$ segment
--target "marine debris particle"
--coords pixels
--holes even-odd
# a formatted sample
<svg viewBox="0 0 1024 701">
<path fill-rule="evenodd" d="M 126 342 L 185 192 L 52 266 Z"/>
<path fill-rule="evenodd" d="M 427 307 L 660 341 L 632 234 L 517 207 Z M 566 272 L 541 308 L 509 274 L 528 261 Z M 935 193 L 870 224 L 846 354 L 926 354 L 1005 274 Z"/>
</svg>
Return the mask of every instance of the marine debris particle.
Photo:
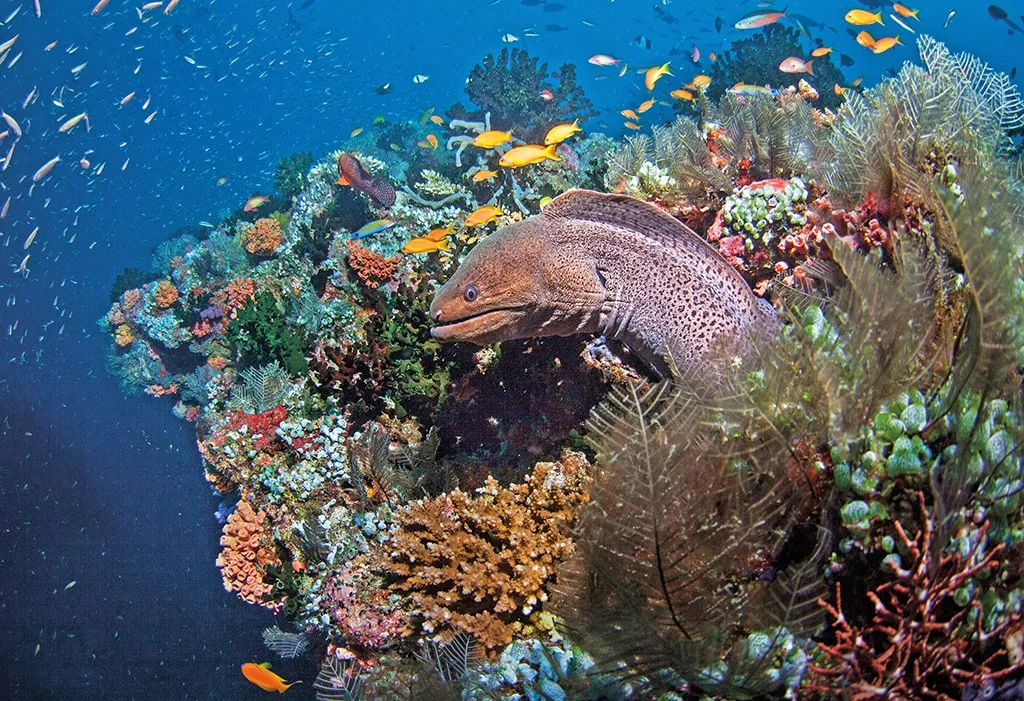
<svg viewBox="0 0 1024 701">
<path fill-rule="evenodd" d="M 470 253 L 453 277 L 439 290 L 430 308 L 436 323 L 431 335 L 442 341 L 468 341 L 482 345 L 509 339 L 596 332 L 622 340 L 654 367 L 666 370 L 665 352 L 684 370 L 699 366 L 721 341 L 742 348 L 749 334 L 768 327 L 774 315 L 756 298 L 740 275 L 690 229 L 652 205 L 627 196 L 574 190 L 555 198 L 541 214 L 509 226 L 482 240 Z"/>
</svg>

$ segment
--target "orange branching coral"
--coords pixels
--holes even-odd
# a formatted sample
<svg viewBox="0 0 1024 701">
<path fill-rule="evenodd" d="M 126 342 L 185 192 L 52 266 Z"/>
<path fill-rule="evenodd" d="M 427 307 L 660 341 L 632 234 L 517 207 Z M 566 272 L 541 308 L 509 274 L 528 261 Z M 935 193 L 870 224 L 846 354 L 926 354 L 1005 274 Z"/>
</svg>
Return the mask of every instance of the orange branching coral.
<svg viewBox="0 0 1024 701">
<path fill-rule="evenodd" d="M 544 587 L 553 579 L 557 564 L 575 549 L 570 533 L 578 508 L 587 502 L 591 467 L 582 453 L 566 453 L 558 463 L 538 463 L 523 483 L 503 488 L 490 476 L 475 496 L 456 490 L 437 498 L 412 502 L 397 518 L 398 529 L 379 561 L 380 568 L 398 578 L 391 588 L 408 593 L 417 619 L 427 633 L 450 627 L 471 634 L 489 649 L 505 645 L 528 625 L 528 616 L 548 598 Z"/>
<path fill-rule="evenodd" d="M 154 397 L 159 397 L 176 394 L 178 391 L 178 384 L 173 383 L 166 387 L 159 384 L 152 384 L 144 390 L 147 393 Z"/>
<path fill-rule="evenodd" d="M 115 335 L 115 342 L 120 347 L 126 347 L 134 341 L 134 335 L 131 329 L 128 325 L 122 323 L 116 328 Z"/>
<path fill-rule="evenodd" d="M 134 308 L 139 302 L 142 296 L 141 290 L 137 288 L 133 288 L 124 291 L 121 296 L 120 303 L 122 309 L 127 312 Z"/>
<path fill-rule="evenodd" d="M 223 549 L 215 562 L 222 572 L 225 589 L 234 592 L 244 601 L 261 605 L 276 611 L 281 607 L 280 602 L 265 602 L 264 595 L 270 595 L 274 588 L 263 581 L 266 565 L 281 565 L 273 546 L 273 539 L 266 527 L 266 515 L 264 511 L 255 512 L 248 501 L 241 500 L 236 509 L 229 517 L 219 541 Z"/>
<path fill-rule="evenodd" d="M 179 294 L 178 290 L 171 280 L 163 280 L 158 283 L 154 294 L 154 298 L 158 307 L 163 308 L 167 308 L 171 306 L 178 300 Z"/>
<path fill-rule="evenodd" d="M 248 278 L 240 278 L 231 281 L 223 288 L 217 291 L 211 298 L 211 304 L 221 308 L 225 317 L 235 318 L 237 309 L 245 306 L 248 300 L 254 297 L 256 289 L 254 281 Z"/>
<path fill-rule="evenodd" d="M 221 356 L 210 356 L 207 360 L 207 364 L 211 367 L 218 370 L 223 370 L 227 365 L 227 359 Z"/>
<path fill-rule="evenodd" d="M 347 244 L 349 255 L 348 264 L 356 273 L 366 286 L 375 289 L 383 282 L 388 280 L 394 273 L 401 261 L 401 256 L 386 257 L 362 246 L 358 240 L 349 240 Z"/>
<path fill-rule="evenodd" d="M 281 244 L 281 228 L 278 221 L 269 217 L 256 220 L 243 236 L 242 242 L 245 249 L 251 254 L 259 256 L 271 256 L 276 248 Z"/>
</svg>

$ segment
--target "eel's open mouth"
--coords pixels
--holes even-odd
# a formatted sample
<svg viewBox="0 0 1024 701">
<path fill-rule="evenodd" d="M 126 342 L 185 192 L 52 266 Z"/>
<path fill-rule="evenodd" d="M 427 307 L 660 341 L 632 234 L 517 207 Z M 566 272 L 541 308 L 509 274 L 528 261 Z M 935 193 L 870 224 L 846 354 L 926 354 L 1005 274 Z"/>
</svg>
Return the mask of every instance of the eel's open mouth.
<svg viewBox="0 0 1024 701">
<path fill-rule="evenodd" d="M 432 338 L 442 341 L 467 341 L 483 345 L 514 337 L 516 324 L 526 312 L 523 306 L 493 309 L 436 326 L 431 329 Z"/>
</svg>

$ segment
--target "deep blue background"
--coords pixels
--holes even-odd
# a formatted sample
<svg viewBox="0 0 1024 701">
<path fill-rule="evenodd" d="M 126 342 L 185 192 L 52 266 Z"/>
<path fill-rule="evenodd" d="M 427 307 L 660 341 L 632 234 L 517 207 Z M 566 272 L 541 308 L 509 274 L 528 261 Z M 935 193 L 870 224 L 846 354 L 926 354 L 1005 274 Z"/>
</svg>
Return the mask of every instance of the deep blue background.
<svg viewBox="0 0 1024 701">
<path fill-rule="evenodd" d="M 520 36 L 518 44 L 552 63 L 576 62 L 581 83 L 604 113 L 584 126 L 619 135 L 618 111 L 647 98 L 638 76 L 586 64 L 591 53 L 611 53 L 637 68 L 663 63 L 674 46 L 684 51 L 672 64 L 681 80 L 699 71 L 685 60 L 692 46 L 721 53 L 740 34 L 728 28 L 755 3 L 662 3 L 658 0 L 561 0 L 568 7 L 555 13 L 509 0 L 442 2 L 316 0 L 312 5 L 251 0 L 183 0 L 170 17 L 151 11 L 152 22 L 140 23 L 133 3 L 114 0 L 96 17 L 88 15 L 95 0 L 41 0 L 41 20 L 29 2 L 0 0 L 0 21 L 23 4 L 10 26 L 0 26 L 0 42 L 21 35 L 0 73 L 0 104 L 25 130 L 8 170 L 0 174 L 0 206 L 11 195 L 10 212 L 0 223 L 0 635 L 0 698 L 255 699 L 265 694 L 243 680 L 237 668 L 244 661 L 269 659 L 258 633 L 273 617 L 224 591 L 215 562 L 220 527 L 212 516 L 217 504 L 204 480 L 191 426 L 170 416 L 171 400 L 122 396 L 103 366 L 107 339 L 97 332 L 94 320 L 107 311 L 109 284 L 125 265 L 147 266 L 151 249 L 177 227 L 218 218 L 256 192 L 268 191 L 277 159 L 299 150 L 321 156 L 375 115 L 414 120 L 429 106 L 441 111 L 460 98 L 468 70 L 486 54 L 500 50 L 505 32 Z M 1024 36 L 989 18 L 985 3 L 923 3 L 921 26 L 957 50 L 970 50 L 1007 72 L 1024 52 Z M 913 42 L 876 58 L 854 44 L 841 18 L 854 4 L 799 0 L 789 9 L 825 22 L 824 41 L 858 60 L 845 74 L 875 82 L 884 69 L 914 58 Z M 286 677 L 306 680 L 289 694 L 311 699 L 315 660 L 274 665 Z M 38 225 L 27 278 L 14 275 L 26 236 Z M 56 154 L 63 158 L 50 177 L 31 189 L 31 173 Z M 57 133 L 61 121 L 86 110 L 92 129 Z M 1019 25 L 1024 3 L 1002 3 Z M 678 19 L 673 25 L 656 18 L 654 3 Z M 670 116 L 667 107 L 657 106 L 644 123 Z M 24 110 L 21 103 L 35 86 L 41 96 Z M 959 10 L 949 30 L 941 30 L 947 10 Z M 652 39 L 649 52 L 633 44 L 638 34 Z M 394 86 L 387 97 L 373 93 L 385 81 Z M 122 109 L 117 102 L 133 89 L 137 96 Z M 89 148 L 90 171 L 76 165 Z M 716 15 L 725 21 L 721 35 L 712 29 Z M 411 83 L 415 73 L 430 76 L 421 86 Z M 540 37 L 524 37 L 527 27 L 535 27 Z M 10 137 L 0 143 L 0 157 L 9 149 Z M 76 77 L 70 68 L 89 61 Z"/>
</svg>

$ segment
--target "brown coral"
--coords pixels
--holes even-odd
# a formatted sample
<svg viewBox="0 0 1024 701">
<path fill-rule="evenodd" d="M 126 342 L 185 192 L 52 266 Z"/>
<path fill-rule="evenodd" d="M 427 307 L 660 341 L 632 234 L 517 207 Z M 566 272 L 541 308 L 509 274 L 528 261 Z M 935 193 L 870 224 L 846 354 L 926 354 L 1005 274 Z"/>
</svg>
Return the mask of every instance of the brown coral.
<svg viewBox="0 0 1024 701">
<path fill-rule="evenodd" d="M 115 301 L 108 312 L 106 319 L 108 324 L 112 327 L 116 327 L 125 323 L 126 319 L 120 304 Z"/>
<path fill-rule="evenodd" d="M 575 549 L 570 533 L 578 508 L 587 502 L 591 468 L 582 453 L 566 453 L 558 463 L 538 463 L 523 483 L 503 488 L 490 476 L 475 497 L 458 489 L 435 499 L 414 501 L 397 519 L 398 528 L 379 564 L 382 569 L 398 578 L 391 589 L 408 593 L 418 620 L 427 633 L 449 627 L 471 634 L 489 649 L 505 645 L 528 624 L 528 617 L 547 597 L 545 587 L 553 578 L 558 563 Z"/>
<path fill-rule="evenodd" d="M 274 251 L 281 243 L 281 227 L 277 220 L 268 217 L 256 220 L 243 236 L 242 241 L 245 250 L 254 255 L 266 257 L 273 255 Z"/>
<path fill-rule="evenodd" d="M 122 323 L 116 328 L 115 335 L 115 342 L 120 347 L 126 347 L 134 341 L 134 335 L 131 329 L 128 325 Z"/>
<path fill-rule="evenodd" d="M 349 254 L 348 263 L 366 286 L 375 289 L 383 282 L 387 281 L 394 273 L 401 261 L 401 256 L 386 257 L 382 255 L 364 247 L 358 240 L 349 240 L 347 244 Z"/>
<path fill-rule="evenodd" d="M 239 502 L 236 509 L 229 517 L 219 541 L 223 549 L 215 562 L 222 572 L 225 589 L 234 592 L 244 601 L 261 605 L 276 611 L 282 603 L 264 601 L 273 591 L 272 585 L 263 582 L 266 565 L 280 566 L 280 561 L 275 552 L 272 537 L 265 528 L 266 515 L 263 511 L 255 512 L 250 504 L 244 500 Z"/>
<path fill-rule="evenodd" d="M 158 283 L 155 290 L 154 297 L 157 306 L 165 309 L 171 306 L 178 300 L 179 294 L 178 290 L 172 281 L 164 279 Z"/>
</svg>

